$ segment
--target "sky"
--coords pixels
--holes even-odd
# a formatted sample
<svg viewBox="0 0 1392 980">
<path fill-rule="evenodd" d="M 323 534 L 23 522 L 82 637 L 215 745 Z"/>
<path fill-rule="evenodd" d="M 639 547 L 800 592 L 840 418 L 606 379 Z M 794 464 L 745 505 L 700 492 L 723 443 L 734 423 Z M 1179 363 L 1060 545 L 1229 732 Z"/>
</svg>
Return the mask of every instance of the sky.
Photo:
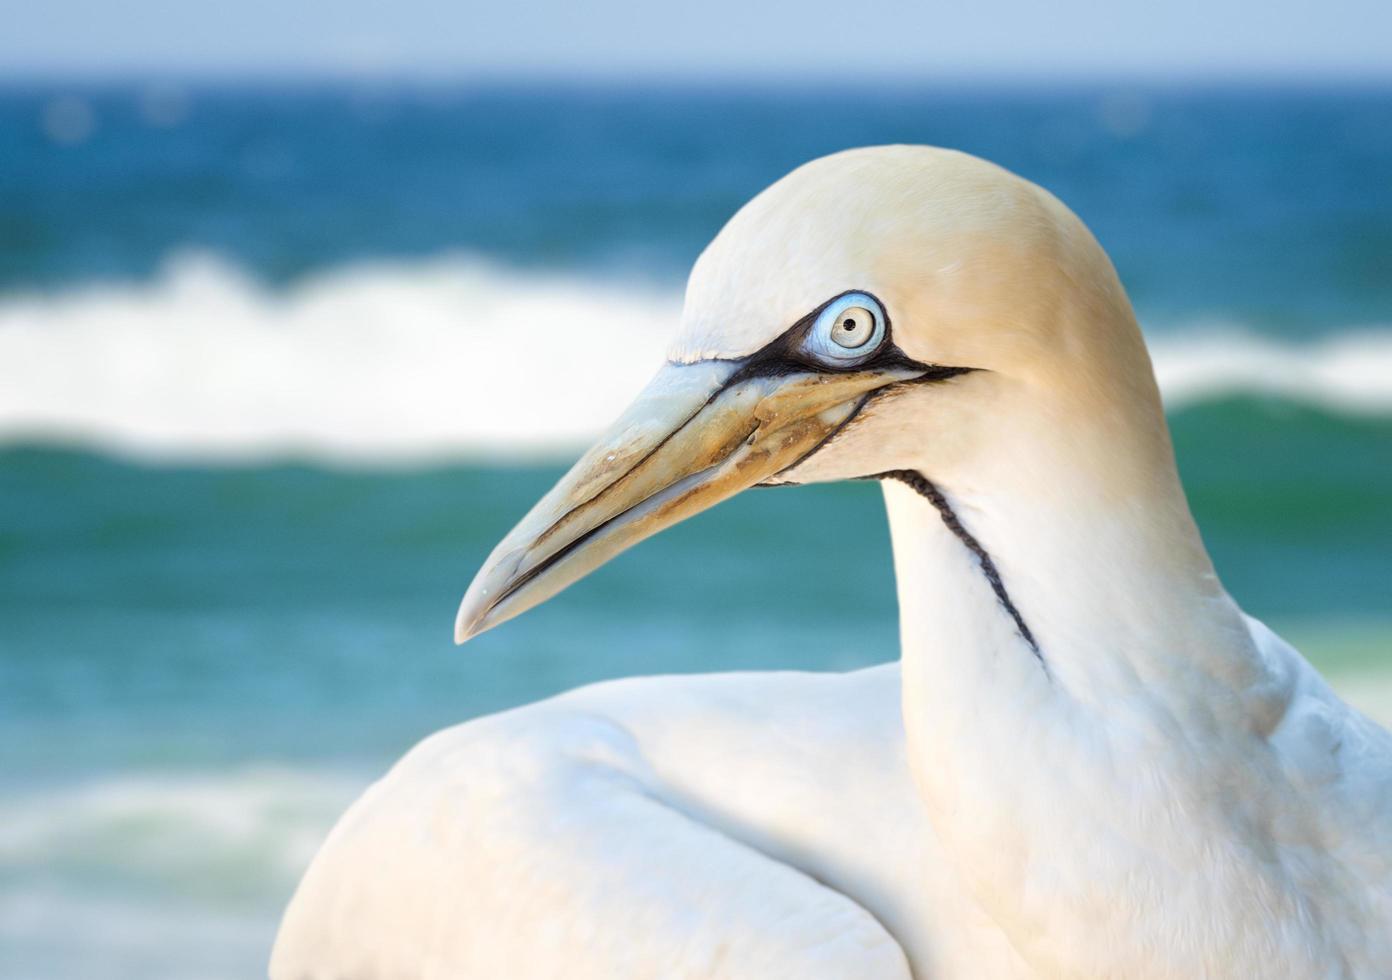
<svg viewBox="0 0 1392 980">
<path fill-rule="evenodd" d="M 520 76 L 611 76 L 782 77 L 830 81 L 883 77 L 1235 76 L 1392 78 L 1392 3 L 1387 0 L 923 0 L 676 0 L 234 0 L 47 0 L 7 4 L 0 33 L 0 75 L 319 75 L 370 74 L 429 77 Z"/>
</svg>

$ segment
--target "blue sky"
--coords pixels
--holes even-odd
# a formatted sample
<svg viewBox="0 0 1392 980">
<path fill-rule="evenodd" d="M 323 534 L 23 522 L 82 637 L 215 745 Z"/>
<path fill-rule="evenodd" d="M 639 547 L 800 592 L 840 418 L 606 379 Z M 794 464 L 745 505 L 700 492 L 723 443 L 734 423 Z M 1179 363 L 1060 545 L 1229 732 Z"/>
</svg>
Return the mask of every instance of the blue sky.
<svg viewBox="0 0 1392 980">
<path fill-rule="evenodd" d="M 362 72 L 401 75 L 467 77 L 479 75 L 766 76 L 835 80 L 885 76 L 1033 77 L 1048 76 L 1392 76 L 1392 3 L 1387 0 L 1111 0 L 956 0 L 952 2 L 857 0 L 692 0 L 639 3 L 616 0 L 172 0 L 46 0 L 8 5 L 0 35 L 0 74 L 337 74 Z"/>
</svg>

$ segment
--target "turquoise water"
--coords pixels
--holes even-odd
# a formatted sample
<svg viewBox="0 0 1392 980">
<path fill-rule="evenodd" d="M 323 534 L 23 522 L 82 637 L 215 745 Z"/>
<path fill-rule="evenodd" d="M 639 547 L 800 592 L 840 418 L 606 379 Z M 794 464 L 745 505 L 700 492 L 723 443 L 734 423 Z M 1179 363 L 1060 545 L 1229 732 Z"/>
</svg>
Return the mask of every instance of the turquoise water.
<svg viewBox="0 0 1392 980">
<path fill-rule="evenodd" d="M 288 890 L 341 806 L 406 748 L 436 728 L 593 680 L 638 673 L 780 667 L 843 669 L 893 658 L 897 636 L 888 543 L 878 489 L 868 484 L 753 491 L 644 544 L 547 605 L 459 650 L 449 641 L 455 605 L 482 557 L 562 470 L 584 433 L 626 398 L 675 316 L 681 272 L 738 202 L 803 158 L 844 145 L 900 139 L 951 143 L 985 153 L 1045 183 L 1080 210 L 1115 256 L 1153 341 L 1190 500 L 1226 585 L 1246 608 L 1292 638 L 1348 693 L 1379 711 L 1392 706 L 1392 92 L 1351 90 L 747 91 L 229 89 L 164 91 L 159 114 L 141 89 L 68 87 L 0 92 L 0 943 L 7 977 L 231 977 L 257 974 Z M 572 333 L 622 338 L 591 365 L 511 364 L 468 338 L 478 309 L 557 361 Z M 557 396 L 533 418 L 500 409 L 521 378 Z M 79 140 L 51 125 L 54 99 L 80 100 L 92 123 Z"/>
<path fill-rule="evenodd" d="M 12 778 L 42 780 L 55 770 L 98 774 L 123 765 L 220 766 L 269 758 L 377 768 L 433 727 L 600 678 L 636 673 L 766 667 L 848 668 L 896 655 L 895 608 L 887 536 L 878 487 L 860 484 L 753 491 L 658 537 L 514 624 L 456 650 L 450 638 L 454 607 L 475 568 L 520 515 L 561 473 L 557 466 L 458 466 L 420 471 L 337 470 L 299 465 L 203 468 L 141 465 L 80 453 L 18 448 L 0 456 L 0 507 L 8 522 L 0 544 L 0 613 L 7 625 L 0 768 Z M 1192 504 L 1225 582 L 1249 611 L 1276 624 L 1391 624 L 1392 418 L 1349 421 L 1271 401 L 1231 400 L 1181 412 L 1172 421 Z M 1315 646 L 1308 654 L 1334 668 L 1380 666 L 1344 660 L 1349 650 Z"/>
</svg>

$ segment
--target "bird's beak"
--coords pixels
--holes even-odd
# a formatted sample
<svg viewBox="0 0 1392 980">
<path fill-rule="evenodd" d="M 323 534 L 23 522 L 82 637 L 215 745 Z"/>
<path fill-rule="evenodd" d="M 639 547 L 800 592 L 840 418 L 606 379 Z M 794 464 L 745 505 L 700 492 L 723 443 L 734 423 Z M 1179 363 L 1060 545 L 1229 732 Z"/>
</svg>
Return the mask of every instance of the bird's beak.
<svg viewBox="0 0 1392 980">
<path fill-rule="evenodd" d="M 923 371 L 901 365 L 841 373 L 806 371 L 759 375 L 730 360 L 666 365 L 621 417 L 493 551 L 470 585 L 458 612 L 454 637 L 459 644 L 545 601 L 637 542 L 800 463 L 847 423 L 876 389 L 918 377 Z"/>
</svg>

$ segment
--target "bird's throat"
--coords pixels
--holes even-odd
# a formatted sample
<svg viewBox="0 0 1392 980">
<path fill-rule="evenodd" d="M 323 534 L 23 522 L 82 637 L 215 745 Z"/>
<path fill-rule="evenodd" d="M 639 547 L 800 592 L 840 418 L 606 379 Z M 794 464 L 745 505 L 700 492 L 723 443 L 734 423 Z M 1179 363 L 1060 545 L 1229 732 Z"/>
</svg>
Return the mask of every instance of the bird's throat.
<svg viewBox="0 0 1392 980">
<path fill-rule="evenodd" d="M 944 525 L 974 557 L 983 575 L 1003 610 L 1013 622 L 1020 637 L 1047 674 L 1048 666 L 1042 650 L 1024 617 L 1012 598 L 991 555 L 980 542 L 963 524 L 942 492 L 921 473 L 915 470 L 902 469 L 882 472 L 870 478 L 881 480 L 895 480 L 907 486 L 930 503 L 937 511 Z"/>
</svg>

